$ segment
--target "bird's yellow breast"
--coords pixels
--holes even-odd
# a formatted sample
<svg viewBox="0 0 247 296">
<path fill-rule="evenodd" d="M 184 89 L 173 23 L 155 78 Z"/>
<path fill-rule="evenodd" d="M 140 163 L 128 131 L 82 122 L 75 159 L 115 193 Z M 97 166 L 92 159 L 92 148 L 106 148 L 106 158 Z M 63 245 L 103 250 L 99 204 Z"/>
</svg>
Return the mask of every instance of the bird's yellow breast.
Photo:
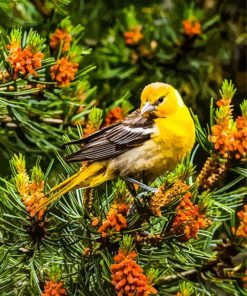
<svg viewBox="0 0 247 296">
<path fill-rule="evenodd" d="M 183 107 L 177 111 L 177 112 L 166 118 L 159 118 L 154 121 L 157 127 L 157 132 L 153 136 L 153 141 L 164 148 L 163 155 L 164 158 L 168 158 L 177 163 L 182 160 L 185 155 L 190 152 L 193 147 L 195 140 L 195 128 L 194 123 L 188 110 L 186 106 Z"/>
<path fill-rule="evenodd" d="M 171 116 L 164 118 L 155 119 L 155 128 L 151 139 L 142 144 L 141 146 L 134 148 L 111 160 L 108 167 L 108 173 L 115 174 L 116 170 L 120 176 L 124 176 L 128 175 L 133 176 L 137 176 L 144 172 L 152 179 L 159 176 L 167 171 L 174 169 L 177 164 L 183 159 L 186 154 L 190 152 L 194 144 L 195 138 L 195 129 L 193 121 L 188 110 L 185 106 L 183 108 Z"/>
</svg>

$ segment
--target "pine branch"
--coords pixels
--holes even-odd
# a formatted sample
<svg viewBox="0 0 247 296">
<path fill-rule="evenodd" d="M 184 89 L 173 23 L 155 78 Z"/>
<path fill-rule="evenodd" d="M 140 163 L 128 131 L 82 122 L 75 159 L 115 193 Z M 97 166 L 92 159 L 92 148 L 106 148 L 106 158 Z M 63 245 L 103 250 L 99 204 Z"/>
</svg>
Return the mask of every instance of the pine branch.
<svg viewBox="0 0 247 296">
<path fill-rule="evenodd" d="M 166 276 L 159 278 L 159 283 L 167 282 L 172 281 L 178 279 L 185 278 L 191 275 L 195 275 L 193 274 L 198 273 L 198 270 L 194 269 L 186 271 L 176 274 L 167 276 Z"/>
</svg>

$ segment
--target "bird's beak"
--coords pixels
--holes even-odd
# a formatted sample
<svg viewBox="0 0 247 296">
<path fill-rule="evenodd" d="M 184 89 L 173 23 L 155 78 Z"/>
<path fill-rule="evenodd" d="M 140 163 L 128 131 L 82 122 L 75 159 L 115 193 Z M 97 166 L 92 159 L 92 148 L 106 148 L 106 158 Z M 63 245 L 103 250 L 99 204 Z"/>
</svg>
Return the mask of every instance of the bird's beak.
<svg viewBox="0 0 247 296">
<path fill-rule="evenodd" d="M 141 110 L 141 115 L 143 115 L 145 113 L 150 112 L 155 110 L 155 106 L 147 102 L 146 104 L 145 102 L 145 104 Z"/>
</svg>

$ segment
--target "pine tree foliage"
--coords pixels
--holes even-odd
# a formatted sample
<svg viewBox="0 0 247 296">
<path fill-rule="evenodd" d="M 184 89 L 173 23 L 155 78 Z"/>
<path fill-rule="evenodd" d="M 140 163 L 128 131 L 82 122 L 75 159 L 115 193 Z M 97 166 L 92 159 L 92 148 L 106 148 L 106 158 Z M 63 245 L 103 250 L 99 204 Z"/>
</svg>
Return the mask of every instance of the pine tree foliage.
<svg viewBox="0 0 247 296">
<path fill-rule="evenodd" d="M 70 135 L 76 132 L 76 125 L 84 119 L 90 108 L 94 104 L 94 100 L 87 101 L 94 92 L 96 88 L 90 88 L 87 73 L 94 69 L 94 66 L 83 64 L 84 56 L 90 53 L 89 49 L 78 44 L 84 29 L 79 25 L 73 26 L 68 18 L 64 18 L 57 26 L 55 31 L 44 37 L 32 29 L 25 29 L 21 27 L 11 30 L 8 36 L 2 35 L 1 54 L 1 73 L 0 104 L 3 111 L 1 115 L 1 146 L 3 153 L 22 151 L 36 153 L 45 153 L 49 150 L 51 145 L 58 146 L 62 144 L 62 138 L 65 128 Z"/>
<path fill-rule="evenodd" d="M 21 1 L 0 1 L 0 142 L 1 164 L 3 158 L 10 160 L 10 167 L 1 166 L 4 177 L 0 177 L 0 295 L 9 296 L 120 295 L 146 296 L 151 295 L 175 295 L 179 296 L 202 295 L 246 295 L 246 263 L 247 208 L 246 203 L 247 101 L 243 100 L 239 106 L 233 106 L 234 95 L 238 94 L 233 83 L 223 79 L 232 58 L 234 46 L 243 42 L 245 16 L 238 2 L 224 1 L 122 1 L 25 0 Z M 64 155 L 78 150 L 76 146 L 69 146 L 66 152 L 60 149 L 62 144 L 74 139 L 82 138 L 103 127 L 122 119 L 138 105 L 140 88 L 153 81 L 164 81 L 175 86 L 192 109 L 196 127 L 197 143 L 191 155 L 173 171 L 156 179 L 152 185 L 153 191 L 128 184 L 119 179 L 92 189 L 75 189 L 47 208 L 36 209 L 41 201 L 45 201 L 48 190 L 87 164 L 81 163 L 68 165 L 64 160 Z M 196 160 L 200 150 L 204 150 L 207 157 L 201 169 Z M 209 109 L 207 126 L 204 109 Z"/>
<path fill-rule="evenodd" d="M 199 176 L 213 169 L 212 165 L 197 172 L 193 164 L 193 157 L 187 159 L 172 172 L 155 180 L 152 186 L 157 189 L 155 193 L 135 187 L 130 192 L 122 180 L 107 183 L 99 188 L 72 191 L 48 208 L 36 214 L 32 210 L 38 199 L 45 198 L 44 193 L 49 189 L 53 168 L 52 162 L 43 174 L 40 168 L 40 157 L 33 168 L 29 168 L 24 157 L 20 154 L 11 159 L 12 179 L 1 179 L 0 209 L 1 256 L 0 295 L 52 295 L 51 291 L 61 291 L 56 295 L 124 295 L 133 286 L 138 295 L 216 295 L 220 293 L 226 295 L 244 295 L 245 268 L 246 206 L 243 207 L 246 191 L 245 182 L 247 173 L 244 164 L 246 152 L 241 150 L 245 144 L 246 138 L 242 137 L 236 148 L 228 151 L 226 168 L 223 175 L 218 176 L 205 190 L 203 180 Z M 220 151 L 212 140 L 214 128 L 224 109 L 229 110 L 230 102 L 235 91 L 231 82 L 225 81 L 216 108 L 211 105 L 214 121 L 208 127 L 209 137 L 196 118 L 198 144 L 203 147 L 211 147 L 209 154 L 218 165 L 225 160 L 226 155 Z M 80 164 L 67 165 L 60 154 L 56 152 L 64 172 L 55 178 L 57 183 L 80 168 Z M 233 125 L 227 125 L 236 138 L 241 131 L 246 132 L 246 101 L 241 104 L 242 114 L 235 119 L 226 115 L 227 120 L 245 119 L 243 129 L 231 129 Z M 101 122 L 101 114 L 95 109 L 90 116 L 92 123 Z M 241 151 L 241 158 L 235 156 Z M 226 139 L 223 145 L 229 145 Z M 68 152 L 74 151 L 73 146 Z"/>
<path fill-rule="evenodd" d="M 231 24 L 224 21 L 224 13 L 231 9 L 226 2 L 222 2 L 194 1 L 164 1 L 161 5 L 159 1 L 152 1 L 152 5 L 138 1 L 126 1 L 122 3 L 116 1 L 112 3 L 107 1 L 94 1 L 84 7 L 89 17 L 82 18 L 86 29 L 86 43 L 95 48 L 93 54 L 98 66 L 96 80 L 101 82 L 99 86 L 99 96 L 109 100 L 109 92 L 114 98 L 120 93 L 127 90 L 134 94 L 147 84 L 153 81 L 166 81 L 175 85 L 185 100 L 199 113 L 198 103 L 208 106 L 203 101 L 213 95 L 222 82 L 222 65 L 230 62 L 231 54 L 232 38 L 234 34 L 231 30 Z M 241 25 L 244 17 L 240 13 L 238 32 L 241 36 Z M 103 31 L 97 22 L 109 29 Z M 92 33 L 91 27 L 95 28 Z"/>
</svg>

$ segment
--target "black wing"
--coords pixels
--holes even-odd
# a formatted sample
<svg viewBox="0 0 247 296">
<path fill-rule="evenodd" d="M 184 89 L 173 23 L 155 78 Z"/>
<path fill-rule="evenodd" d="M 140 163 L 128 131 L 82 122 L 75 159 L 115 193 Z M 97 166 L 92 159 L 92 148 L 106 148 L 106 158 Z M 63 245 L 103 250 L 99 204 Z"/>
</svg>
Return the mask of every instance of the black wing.
<svg viewBox="0 0 247 296">
<path fill-rule="evenodd" d="M 85 138 L 65 144 L 65 145 L 76 144 L 83 144 L 82 148 L 76 152 L 66 156 L 65 158 L 67 162 L 85 161 L 93 161 L 106 160 L 119 155 L 130 149 L 140 145 L 144 142 L 149 139 L 154 129 L 154 123 L 151 119 L 142 117 L 140 114 L 140 110 L 134 112 L 130 115 L 124 120 L 102 129 L 97 132 L 92 134 Z"/>
</svg>

